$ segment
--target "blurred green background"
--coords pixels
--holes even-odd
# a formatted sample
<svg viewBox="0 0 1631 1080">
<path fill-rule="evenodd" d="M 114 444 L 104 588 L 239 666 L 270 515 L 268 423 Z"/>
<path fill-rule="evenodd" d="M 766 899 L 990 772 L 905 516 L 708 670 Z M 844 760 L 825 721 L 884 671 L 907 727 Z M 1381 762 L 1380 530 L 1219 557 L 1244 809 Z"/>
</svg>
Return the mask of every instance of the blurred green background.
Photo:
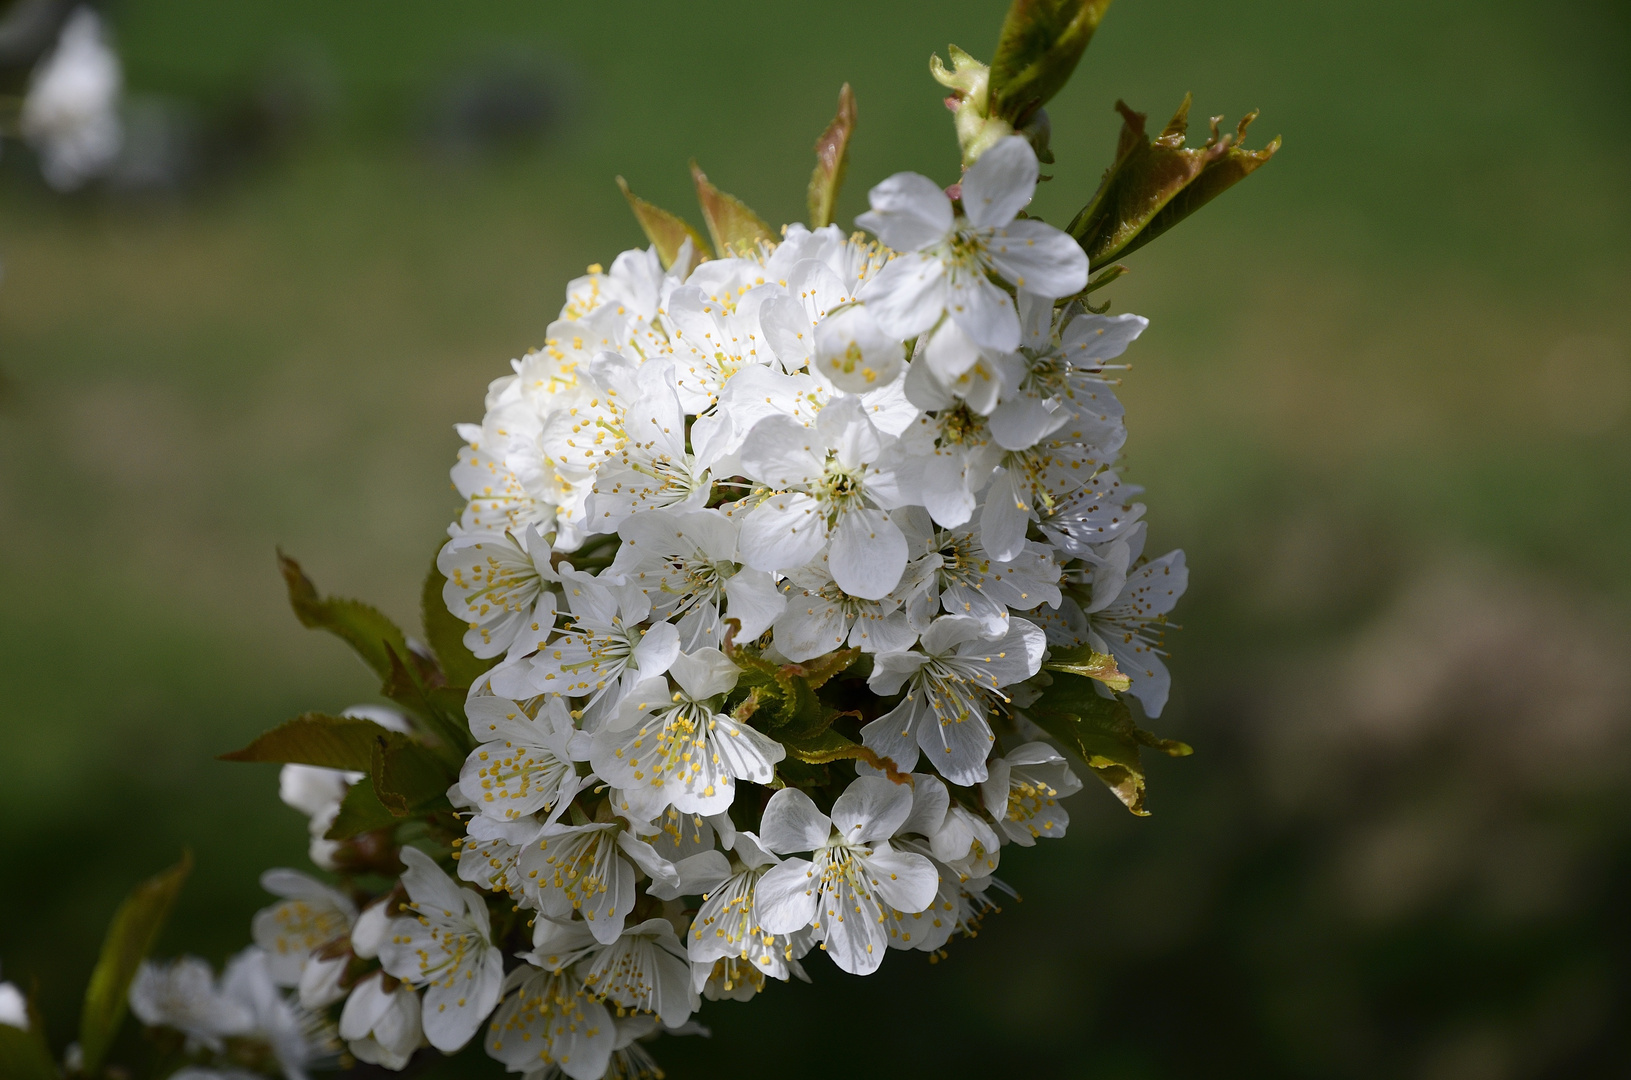
<svg viewBox="0 0 1631 1080">
<path fill-rule="evenodd" d="M 1272 165 L 1130 262 L 1109 298 L 1152 319 L 1123 388 L 1131 428 L 1127 475 L 1148 488 L 1152 551 L 1186 548 L 1194 582 L 1170 637 L 1176 694 L 1156 731 L 1194 743 L 1195 757 L 1152 764 L 1151 818 L 1135 819 L 1096 785 L 1075 798 L 1067 841 L 1005 854 L 1002 875 L 1024 894 L 939 965 L 901 954 L 866 981 L 814 962 L 815 982 L 703 1009 L 713 1039 L 666 1040 L 655 1049 L 672 1076 L 987 1075 L 1505 1078 L 1631 1076 L 1631 567 L 1625 535 L 1631 522 L 1631 10 L 1617 0 L 1379 0 L 1372 2 L 1121 0 L 1052 112 L 1058 163 L 1035 208 L 1060 223 L 1089 195 L 1113 150 L 1118 96 L 1160 121 L 1192 89 L 1197 117 L 1263 110 L 1251 142 L 1287 139 Z M 447 482 L 456 421 L 479 419 L 484 384 L 545 333 L 568 278 L 641 240 L 611 180 L 689 214 L 688 157 L 774 222 L 801 218 L 812 143 L 848 79 L 861 107 L 841 221 L 863 209 L 866 187 L 899 168 L 954 180 L 957 148 L 924 62 L 949 41 L 989 57 L 1004 2 L 617 4 L 125 0 L 109 10 L 132 92 L 190 151 L 176 177 L 56 197 L 12 140 L 0 160 L 0 596 L 0 958 L 6 977 L 37 985 L 60 1047 L 106 920 L 129 885 L 192 848 L 199 864 L 159 950 L 221 958 L 245 944 L 262 867 L 304 864 L 305 822 L 277 802 L 275 769 L 212 760 L 298 711 L 375 700 L 370 676 L 336 641 L 302 630 L 286 609 L 272 554 L 282 544 L 325 589 L 370 600 L 412 625 L 421 577 L 457 504 Z M 522 72 L 520 119 L 481 112 L 491 72 Z"/>
</svg>

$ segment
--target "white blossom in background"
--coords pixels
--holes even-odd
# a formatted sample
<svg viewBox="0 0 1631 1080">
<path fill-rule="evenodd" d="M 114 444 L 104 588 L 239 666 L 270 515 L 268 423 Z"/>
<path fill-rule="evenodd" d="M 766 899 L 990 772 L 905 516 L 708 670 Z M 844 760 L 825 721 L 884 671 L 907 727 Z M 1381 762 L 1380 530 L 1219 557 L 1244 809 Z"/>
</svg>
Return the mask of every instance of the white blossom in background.
<svg viewBox="0 0 1631 1080">
<path fill-rule="evenodd" d="M 5 981 L 0 981 L 0 1024 L 28 1031 L 29 1023 L 27 1000 L 15 984 Z"/>
<path fill-rule="evenodd" d="M 77 8 L 64 24 L 54 49 L 42 60 L 31 75 L 19 118 L 21 133 L 39 155 L 42 173 L 50 186 L 64 192 L 76 189 L 103 173 L 114 162 L 124 139 L 119 113 L 123 81 L 122 63 L 110 44 L 101 17 L 89 6 Z"/>
<path fill-rule="evenodd" d="M 132 981 L 128 996 L 131 1011 L 146 1025 L 168 1027 L 183 1033 L 190 1042 L 214 1050 L 221 1050 L 225 1037 L 245 1034 L 254 1028 L 255 1016 L 246 1004 L 225 994 L 208 962 L 196 957 L 183 957 L 168 963 L 143 962 Z"/>
<path fill-rule="evenodd" d="M 340 1014 L 338 1032 L 352 1054 L 360 1060 L 394 1070 L 402 1070 L 423 1041 L 419 995 L 407 983 L 398 983 L 387 989 L 384 973 L 376 972 L 360 980 L 351 991 Z"/>
<path fill-rule="evenodd" d="M 260 881 L 263 888 L 282 900 L 256 913 L 251 924 L 253 939 L 266 955 L 269 974 L 278 986 L 298 986 L 314 949 L 348 937 L 357 916 L 355 905 L 347 896 L 307 875 L 294 870 L 272 869 L 262 874 Z"/>
</svg>

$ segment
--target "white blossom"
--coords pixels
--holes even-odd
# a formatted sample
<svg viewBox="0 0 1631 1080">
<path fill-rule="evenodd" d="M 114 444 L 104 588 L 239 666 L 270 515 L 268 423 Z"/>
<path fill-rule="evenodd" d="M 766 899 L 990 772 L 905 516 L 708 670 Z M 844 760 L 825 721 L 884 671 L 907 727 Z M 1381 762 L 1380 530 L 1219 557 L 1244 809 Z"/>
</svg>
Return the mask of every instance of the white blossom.
<svg viewBox="0 0 1631 1080">
<path fill-rule="evenodd" d="M 765 975 L 785 982 L 791 973 L 804 977 L 797 961 L 815 944 L 809 928 L 783 933 L 769 933 L 762 927 L 754 892 L 765 873 L 783 861 L 765 849 L 754 834 L 740 831 L 735 838 L 731 876 L 710 890 L 691 923 L 687 939 L 688 956 L 692 962 L 695 988 L 706 993 L 705 986 L 713 985 L 717 993 L 729 994 L 762 988 Z"/>
<path fill-rule="evenodd" d="M 707 815 L 722 813 L 732 804 L 738 779 L 767 785 L 785 752 L 782 745 L 718 709 L 724 695 L 735 686 L 741 670 L 716 648 L 678 655 L 668 670 L 677 688 L 662 678 L 643 681 L 624 699 L 617 714 L 595 732 L 591 762 L 596 773 L 621 791 L 631 817 L 649 821 L 671 805 L 681 813 Z"/>
<path fill-rule="evenodd" d="M 908 553 L 905 537 L 887 512 L 900 502 L 893 474 L 876 466 L 885 438 L 866 416 L 862 403 L 855 397 L 842 397 L 828 403 L 818 415 L 813 430 L 780 415 L 758 421 L 741 447 L 743 472 L 768 490 L 743 520 L 740 542 L 744 563 L 764 571 L 784 571 L 811 562 L 830 539 L 829 568 L 843 591 L 864 599 L 880 599 L 896 587 L 906 566 Z"/>
<path fill-rule="evenodd" d="M 118 111 L 122 90 L 123 74 L 120 59 L 109 43 L 101 18 L 91 6 L 78 7 L 63 25 L 56 45 L 32 72 L 19 119 L 20 132 L 39 153 L 42 172 L 49 185 L 61 191 L 74 190 L 103 172 L 114 162 L 124 139 Z"/>
<path fill-rule="evenodd" d="M 144 1025 L 168 1027 L 184 1033 L 191 1042 L 219 1051 L 225 1037 L 247 1033 L 254 1025 L 255 1017 L 247 1005 L 226 995 L 218 984 L 214 972 L 205 960 L 188 956 L 166 963 L 143 961 L 132 981 L 128 995 L 131 1010 Z"/>
<path fill-rule="evenodd" d="M 857 224 L 875 233 L 888 246 L 900 252 L 859 294 L 877 325 L 901 340 L 931 330 L 945 313 L 979 346 L 1008 351 L 1020 345 L 1020 327 L 1012 299 L 985 277 L 988 271 L 997 273 L 1020 291 L 1051 299 L 1075 294 L 1087 284 L 1088 260 L 1071 236 L 1038 221 L 1015 218 L 1032 198 L 1039 172 L 1036 157 L 1027 140 L 1013 135 L 991 146 L 965 173 L 961 182 L 963 214 L 956 214 L 951 200 L 932 180 L 915 173 L 899 173 L 869 191 L 870 211 L 857 218 Z"/>
<path fill-rule="evenodd" d="M 793 787 L 775 792 L 764 810 L 760 836 L 765 849 L 782 854 L 810 850 L 812 859 L 788 858 L 761 876 L 754 895 L 759 926 L 768 934 L 793 934 L 808 930 L 841 969 L 854 974 L 869 974 L 881 964 L 888 941 L 884 911 L 921 912 L 933 899 L 939 879 L 933 867 L 923 856 L 891 848 L 889 838 L 912 811 L 911 789 L 877 776 L 861 776 L 834 802 L 832 817 L 821 813 L 807 794 Z"/>
<path fill-rule="evenodd" d="M 359 981 L 352 990 L 341 1013 L 338 1030 L 353 1055 L 362 1061 L 399 1071 L 405 1068 L 413 1053 L 424 1041 L 419 994 L 407 983 L 396 983 L 388 989 L 384 973 L 375 972 Z"/>
<path fill-rule="evenodd" d="M 529 963 L 515 969 L 506 979 L 504 999 L 491 1020 L 486 1043 L 487 1052 L 513 1072 L 524 1072 L 554 1066 L 574 1080 L 600 1080 L 611 1057 L 616 1034 L 610 1011 L 586 989 L 581 978 L 568 971 L 535 967 Z"/>
<path fill-rule="evenodd" d="M 438 1049 L 449 1053 L 467 1044 L 496 1005 L 503 975 L 501 954 L 491 941 L 487 902 L 476 891 L 460 887 L 428 856 L 413 847 L 404 847 L 400 855 L 407 868 L 400 879 L 410 899 L 404 906 L 409 913 L 390 922 L 391 937 L 380 949 L 380 960 L 386 972 L 414 986 L 424 988 L 422 1025 L 427 1040 Z"/>
<path fill-rule="evenodd" d="M 485 816 L 508 821 L 559 807 L 577 791 L 579 784 L 573 761 L 572 746 L 576 730 L 561 698 L 549 698 L 537 707 L 537 718 L 528 716 L 520 704 L 506 698 L 472 694 L 465 703 L 470 730 L 480 744 L 468 755 L 459 775 L 459 791 Z"/>
<path fill-rule="evenodd" d="M 739 560 L 737 523 L 716 509 L 681 513 L 655 509 L 627 518 L 618 529 L 622 544 L 608 574 L 622 579 L 649 599 L 653 618 L 676 621 L 680 648 L 689 651 L 724 643 L 723 618 L 733 618 L 740 622 L 739 640 L 751 641 L 763 633 L 786 605 L 771 574 L 742 566 Z"/>
<path fill-rule="evenodd" d="M 1001 635 L 986 639 L 982 622 L 969 616 L 940 616 L 921 637 L 917 651 L 881 654 L 867 685 L 884 697 L 906 688 L 905 696 L 895 708 L 862 728 L 864 744 L 903 770 L 913 768 L 922 749 L 937 772 L 953 783 L 970 786 L 987 779 L 986 759 L 994 739 L 987 717 L 990 703 L 1002 688 L 1030 677 L 1038 672 L 1046 643 L 1044 633 L 1033 624 L 1015 617 Z"/>
<path fill-rule="evenodd" d="M 437 569 L 446 578 L 442 596 L 449 610 L 470 626 L 463 638 L 465 646 L 477 657 L 488 658 L 504 654 L 531 626 L 552 625 L 554 616 L 554 594 L 547 588 L 560 580 L 550 562 L 551 548 L 534 525 L 517 535 L 509 532 L 467 531 L 449 541 L 438 554 Z"/>
<path fill-rule="evenodd" d="M 662 675 L 679 652 L 679 633 L 672 624 L 660 622 L 645 628 L 642 624 L 652 608 L 651 600 L 635 586 L 603 581 L 562 564 L 563 591 L 570 612 L 565 630 L 541 643 L 529 657 L 494 668 L 489 677 L 493 693 L 516 701 L 541 694 L 584 699 L 585 726 L 592 729 L 603 717 L 615 711 L 619 702 L 641 679 Z"/>
<path fill-rule="evenodd" d="M 356 906 L 344 894 L 300 872 L 287 869 L 272 869 L 262 874 L 260 882 L 265 890 L 282 898 L 281 902 L 260 910 L 251 921 L 254 942 L 266 953 L 268 970 L 275 984 L 286 987 L 298 985 L 314 949 L 348 937 L 357 916 Z"/>
<path fill-rule="evenodd" d="M 1070 816 L 1057 800 L 1081 790 L 1082 784 L 1061 754 L 1045 743 L 1032 741 L 991 762 L 989 778 L 979 787 L 984 805 L 1009 839 L 1023 846 L 1032 846 L 1037 838 L 1059 838 L 1065 835 Z"/>
</svg>

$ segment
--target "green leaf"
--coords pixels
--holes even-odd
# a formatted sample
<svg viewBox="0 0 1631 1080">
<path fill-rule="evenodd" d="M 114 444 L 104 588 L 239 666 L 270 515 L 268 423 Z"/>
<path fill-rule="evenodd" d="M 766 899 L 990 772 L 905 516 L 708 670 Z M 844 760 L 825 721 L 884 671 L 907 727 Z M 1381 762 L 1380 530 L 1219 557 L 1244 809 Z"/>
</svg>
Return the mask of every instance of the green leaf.
<svg viewBox="0 0 1631 1080">
<path fill-rule="evenodd" d="M 446 580 L 433 559 L 430 570 L 423 583 L 421 595 L 421 615 L 427 642 L 436 656 L 448 685 L 468 688 L 474 684 L 498 661 L 498 657 L 483 659 L 477 657 L 464 645 L 463 637 L 469 626 L 449 611 L 442 597 L 442 590 Z"/>
<path fill-rule="evenodd" d="M 1218 136 L 1219 116 L 1211 119 L 1211 137 L 1202 148 L 1185 147 L 1191 98 L 1188 94 L 1159 137 L 1149 141 L 1145 129 L 1146 116 L 1118 101 L 1116 105 L 1124 120 L 1115 160 L 1092 199 L 1073 219 L 1067 231 L 1080 242 L 1092 265 L 1131 253 L 1151 241 L 1271 159 L 1282 143 L 1278 137 L 1262 150 L 1248 151 L 1241 146 L 1255 111 L 1242 119 L 1235 133 Z"/>
<path fill-rule="evenodd" d="M 10 1080 L 59 1080 L 59 1075 L 44 1036 L 42 1025 L 30 1002 L 30 1027 L 26 1030 L 0 1023 L 0 1076 Z"/>
<path fill-rule="evenodd" d="M 809 217 L 808 225 L 813 230 L 832 223 L 837 197 L 847 170 L 849 141 L 854 130 L 857 117 L 855 97 L 849 84 L 845 82 L 840 91 L 837 113 L 815 143 L 817 162 L 808 185 L 807 198 Z"/>
<path fill-rule="evenodd" d="M 440 670 L 428 670 L 413 653 L 399 654 L 392 649 L 388 652 L 389 670 L 382 688 L 383 693 L 421 718 L 440 743 L 445 757 L 456 766 L 474 745 L 464 712 L 466 689 L 444 686 Z"/>
<path fill-rule="evenodd" d="M 371 770 L 374 748 L 379 738 L 387 736 L 404 737 L 369 720 L 346 717 L 334 717 L 319 713 L 306 713 L 263 734 L 243 749 L 219 756 L 219 761 L 293 763 L 337 769 L 365 772 Z"/>
<path fill-rule="evenodd" d="M 1134 725 L 1129 708 L 1119 699 L 1101 697 L 1093 688 L 1092 681 L 1075 675 L 1058 676 L 1035 703 L 1021 711 L 1051 736 L 1077 754 L 1135 815 L 1148 816 L 1144 806 L 1146 778 L 1140 758 L 1141 745 L 1175 757 L 1188 756 L 1193 749 L 1182 742 L 1159 739 Z"/>
<path fill-rule="evenodd" d="M 1098 25 L 1110 5 L 1110 0 L 1014 0 L 1004 21 L 989 74 L 987 115 L 1004 119 L 1019 128 L 1065 85 L 1086 49 Z"/>
<path fill-rule="evenodd" d="M 88 982 L 80 1024 L 79 1041 L 83 1057 L 83 1073 L 88 1076 L 99 1075 L 106 1054 L 126 1013 L 129 986 L 138 968 L 153 947 L 192 866 L 192 855 L 187 851 L 179 863 L 137 886 L 120 906 L 108 928 L 99 959 Z"/>
<path fill-rule="evenodd" d="M 439 804 L 446 804 L 446 792 L 457 775 L 456 771 L 450 774 L 439 757 L 423 745 L 404 739 L 392 740 L 380 739 L 375 742 L 370 770 L 372 786 L 379 802 L 395 817 L 406 817 L 417 811 Z"/>
<path fill-rule="evenodd" d="M 649 241 L 654 245 L 665 268 L 672 268 L 686 240 L 692 240 L 693 250 L 690 266 L 682 268 L 686 274 L 699 262 L 711 256 L 706 240 L 691 225 L 678 216 L 657 207 L 633 194 L 625 180 L 620 175 L 616 181 Z"/>
<path fill-rule="evenodd" d="M 392 650 L 401 655 L 409 652 L 404 633 L 385 615 L 371 606 L 354 600 L 322 597 L 296 561 L 278 551 L 279 565 L 287 585 L 291 606 L 302 624 L 307 627 L 324 629 L 344 639 L 381 678 L 387 677 L 391 669 L 389 655 Z"/>
<path fill-rule="evenodd" d="M 775 235 L 767 224 L 740 200 L 715 188 L 693 159 L 690 166 L 698 198 L 715 251 L 723 257 L 731 254 L 744 255 L 752 253 L 760 244 L 774 242 Z"/>
<path fill-rule="evenodd" d="M 1046 670 L 1073 674 L 1098 680 L 1111 689 L 1123 693 L 1130 688 L 1130 679 L 1117 668 L 1116 661 L 1110 655 L 1094 651 L 1091 647 L 1085 645 L 1074 648 L 1053 650 L 1042 666 Z"/>
<path fill-rule="evenodd" d="M 371 779 L 351 785 L 342 801 L 340 810 L 324 838 L 334 840 L 347 840 L 363 833 L 394 826 L 399 820 L 381 801 L 375 792 L 373 783 Z"/>
</svg>

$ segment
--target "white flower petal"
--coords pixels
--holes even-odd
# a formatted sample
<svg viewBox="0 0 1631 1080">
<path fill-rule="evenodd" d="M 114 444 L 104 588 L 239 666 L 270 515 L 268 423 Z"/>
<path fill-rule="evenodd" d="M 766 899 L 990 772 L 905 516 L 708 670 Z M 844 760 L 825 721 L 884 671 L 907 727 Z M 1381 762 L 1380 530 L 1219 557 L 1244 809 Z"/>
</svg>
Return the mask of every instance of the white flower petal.
<svg viewBox="0 0 1631 1080">
<path fill-rule="evenodd" d="M 908 552 L 905 538 L 887 513 L 863 508 L 849 510 L 841 517 L 833 540 L 829 557 L 829 569 L 840 588 L 852 596 L 875 600 L 888 595 L 898 584 L 906 567 Z"/>
<path fill-rule="evenodd" d="M 995 269 L 1021 291 L 1050 299 L 1074 295 L 1086 286 L 1089 271 L 1087 255 L 1070 235 L 1040 221 L 1018 220 L 995 230 L 987 241 L 985 255 Z"/>
<path fill-rule="evenodd" d="M 891 837 L 907 819 L 912 809 L 912 790 L 909 785 L 896 783 L 884 777 L 863 775 L 856 778 L 835 801 L 831 817 L 833 824 L 845 843 L 854 844 L 869 843 Z"/>
<path fill-rule="evenodd" d="M 792 934 L 809 927 L 816 915 L 818 905 L 817 886 L 812 862 L 802 859 L 788 859 L 767 871 L 759 880 L 754 892 L 754 902 L 759 924 L 766 932 L 774 934 Z"/>
<path fill-rule="evenodd" d="M 778 572 L 808 563 L 817 555 L 827 538 L 826 524 L 815 499 L 804 493 L 786 493 L 772 496 L 749 513 L 742 523 L 739 541 L 742 559 L 749 567 L 766 572 Z"/>
<path fill-rule="evenodd" d="M 981 275 L 961 278 L 950 284 L 945 297 L 946 309 L 961 331 L 980 347 L 999 351 L 1009 351 L 1018 347 L 1020 340 L 1020 325 L 1013 301 L 1006 293 Z"/>
<path fill-rule="evenodd" d="M 871 189 L 868 194 L 871 210 L 855 219 L 857 227 L 873 232 L 886 245 L 900 252 L 916 251 L 938 242 L 952 229 L 953 211 L 950 199 L 932 179 L 914 172 L 902 172 L 889 177 Z"/>
<path fill-rule="evenodd" d="M 915 337 L 934 326 L 947 306 L 948 284 L 945 264 L 936 256 L 925 254 L 902 254 L 890 261 L 881 272 L 863 287 L 860 296 L 872 318 L 883 331 L 901 340 Z"/>
<path fill-rule="evenodd" d="M 793 852 L 814 850 L 831 836 L 832 822 L 828 816 L 820 812 L 809 796 L 797 788 L 784 788 L 772 794 L 763 811 L 759 836 L 764 847 L 771 851 L 783 854 Z"/>
</svg>

